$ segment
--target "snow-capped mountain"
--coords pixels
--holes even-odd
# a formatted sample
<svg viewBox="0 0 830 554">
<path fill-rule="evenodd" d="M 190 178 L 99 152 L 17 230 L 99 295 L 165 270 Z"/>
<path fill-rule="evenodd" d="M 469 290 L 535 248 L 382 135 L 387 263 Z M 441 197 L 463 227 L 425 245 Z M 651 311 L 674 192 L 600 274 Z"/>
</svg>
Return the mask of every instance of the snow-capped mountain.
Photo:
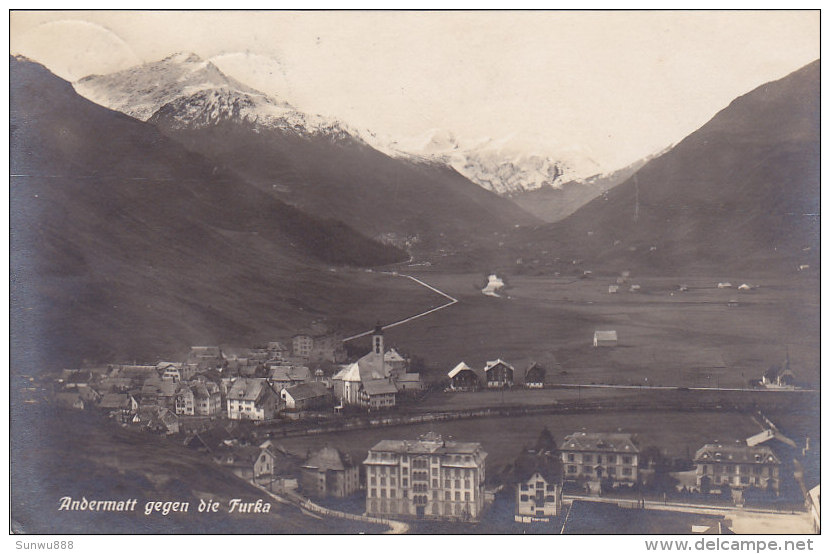
<svg viewBox="0 0 830 554">
<path fill-rule="evenodd" d="M 255 90 L 221 72 L 212 62 L 203 60 L 195 54 L 178 53 L 159 61 L 145 64 L 108 75 L 95 75 L 86 77 L 74 83 L 75 91 L 96 103 L 144 121 L 163 115 L 168 125 L 191 127 L 209 126 L 227 120 L 289 131 L 299 134 L 321 134 L 357 138 L 360 134 L 347 128 L 344 124 L 334 119 L 304 113 L 285 102 Z"/>
<path fill-rule="evenodd" d="M 500 195 L 508 195 L 548 187 L 558 188 L 569 182 L 581 182 L 602 173 L 602 169 L 588 154 L 575 150 L 548 155 L 540 152 L 537 147 L 530 151 L 512 136 L 496 140 L 462 141 L 451 132 L 443 129 L 434 129 L 422 135 L 405 139 L 391 140 L 387 142 L 375 141 L 373 146 L 391 155 L 399 157 L 412 157 L 445 163 L 475 183 Z"/>
</svg>

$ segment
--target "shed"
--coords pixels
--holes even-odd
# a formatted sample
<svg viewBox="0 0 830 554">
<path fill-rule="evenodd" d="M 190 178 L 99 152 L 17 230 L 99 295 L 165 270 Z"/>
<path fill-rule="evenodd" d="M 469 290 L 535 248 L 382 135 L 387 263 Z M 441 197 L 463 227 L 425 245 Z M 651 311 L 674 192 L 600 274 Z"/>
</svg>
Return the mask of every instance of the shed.
<svg viewBox="0 0 830 554">
<path fill-rule="evenodd" d="M 593 347 L 612 346 L 616 346 L 618 342 L 618 339 L 616 330 L 596 330 L 594 334 L 593 343 Z"/>
</svg>

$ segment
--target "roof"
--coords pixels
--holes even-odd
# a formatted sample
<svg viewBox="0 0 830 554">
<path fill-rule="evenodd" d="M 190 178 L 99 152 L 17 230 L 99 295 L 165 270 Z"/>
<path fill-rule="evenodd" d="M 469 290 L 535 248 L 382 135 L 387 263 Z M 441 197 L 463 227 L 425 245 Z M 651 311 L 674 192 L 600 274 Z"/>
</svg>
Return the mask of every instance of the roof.
<svg viewBox="0 0 830 554">
<path fill-rule="evenodd" d="M 514 370 L 513 366 L 504 361 L 500 359 L 498 359 L 491 361 L 487 361 L 484 370 L 486 372 L 496 366 L 500 364 L 505 366 L 512 371 Z"/>
<path fill-rule="evenodd" d="M 227 395 L 227 399 L 254 401 L 258 400 L 265 389 L 269 388 L 264 378 L 238 378 L 233 383 Z"/>
<path fill-rule="evenodd" d="M 400 375 L 395 379 L 399 382 L 420 382 L 420 373 L 405 373 Z"/>
<path fill-rule="evenodd" d="M 605 340 L 610 341 L 617 341 L 617 334 L 616 330 L 596 330 L 594 334 L 595 339 L 605 341 Z"/>
<path fill-rule="evenodd" d="M 383 440 L 379 442 L 368 451 L 373 452 L 389 452 L 413 454 L 461 454 L 470 455 L 478 452 L 485 456 L 487 455 L 482 449 L 481 443 L 475 442 L 460 442 L 443 440 L 442 436 L 430 432 L 422 436 L 417 440 Z"/>
<path fill-rule="evenodd" d="M 632 434 L 626 433 L 594 433 L 578 432 L 567 436 L 564 440 L 561 449 L 563 451 L 601 451 L 621 453 L 636 453 L 640 451 L 634 442 Z"/>
<path fill-rule="evenodd" d="M 773 450 L 767 446 L 758 445 L 753 447 L 742 443 L 723 444 L 719 443 L 714 443 L 705 445 L 696 452 L 694 459 L 695 463 L 714 461 L 718 461 L 738 463 L 770 463 L 781 464 L 780 460 Z"/>
<path fill-rule="evenodd" d="M 451 370 L 448 374 L 449 377 L 452 378 L 458 374 L 463 371 L 473 371 L 466 363 L 462 361 Z"/>
<path fill-rule="evenodd" d="M 311 454 L 302 467 L 305 468 L 316 469 L 322 471 L 328 471 L 330 470 L 341 471 L 354 465 L 349 457 L 343 454 L 336 448 L 326 446 Z"/>
<path fill-rule="evenodd" d="M 111 408 L 113 409 L 126 407 L 130 405 L 129 395 L 121 393 L 111 393 L 103 396 L 100 402 L 99 406 L 104 409 Z"/>
<path fill-rule="evenodd" d="M 525 382 L 537 382 L 533 380 L 540 377 L 543 382 L 547 372 L 546 368 L 540 364 L 536 362 L 532 362 L 528 367 L 525 373 Z M 533 372 L 533 375 L 530 373 Z"/>
<path fill-rule="evenodd" d="M 384 362 L 405 362 L 405 359 L 393 348 L 387 351 L 384 355 Z"/>
<path fill-rule="evenodd" d="M 307 381 L 311 379 L 311 373 L 309 368 L 305 366 L 291 366 L 280 365 L 276 366 L 273 366 L 269 377 L 272 381 Z"/>
<path fill-rule="evenodd" d="M 328 396 L 329 392 L 323 383 L 303 383 L 289 387 L 284 389 L 285 394 L 290 395 L 295 401 Z"/>
<path fill-rule="evenodd" d="M 525 450 L 518 457 L 514 465 L 514 470 L 516 478 L 519 482 L 525 482 L 532 478 L 534 475 L 539 474 L 548 484 L 553 483 L 561 483 L 563 474 L 561 461 L 559 457 L 550 453 L 539 453 L 533 450 Z"/>
<path fill-rule="evenodd" d="M 397 393 L 397 389 L 395 385 L 384 379 L 375 379 L 362 382 L 364 389 L 369 396 L 384 394 L 392 394 Z"/>
<path fill-rule="evenodd" d="M 332 379 L 347 381 L 359 381 L 364 382 L 375 379 L 382 379 L 386 377 L 385 370 L 380 358 L 375 356 L 373 353 L 369 353 L 355 362 L 346 366 L 335 375 Z"/>
</svg>

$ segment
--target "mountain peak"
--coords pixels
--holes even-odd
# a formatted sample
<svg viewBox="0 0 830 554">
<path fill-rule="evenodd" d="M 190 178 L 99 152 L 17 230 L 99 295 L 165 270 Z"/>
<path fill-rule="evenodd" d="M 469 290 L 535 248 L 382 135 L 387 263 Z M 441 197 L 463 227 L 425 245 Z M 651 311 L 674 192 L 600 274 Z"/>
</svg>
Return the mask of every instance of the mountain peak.
<svg viewBox="0 0 830 554">
<path fill-rule="evenodd" d="M 177 52 L 161 60 L 162 63 L 167 62 L 175 63 L 180 64 L 188 64 L 199 63 L 203 61 L 201 57 L 196 54 L 192 52 Z"/>
</svg>

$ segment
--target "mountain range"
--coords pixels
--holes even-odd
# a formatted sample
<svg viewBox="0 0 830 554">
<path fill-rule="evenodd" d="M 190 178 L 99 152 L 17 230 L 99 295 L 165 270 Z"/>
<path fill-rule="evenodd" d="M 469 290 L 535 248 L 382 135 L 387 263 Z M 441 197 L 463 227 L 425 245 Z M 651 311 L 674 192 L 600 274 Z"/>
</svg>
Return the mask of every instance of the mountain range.
<svg viewBox="0 0 830 554">
<path fill-rule="evenodd" d="M 308 213 L 344 222 L 364 235 L 400 245 L 417 254 L 479 241 L 485 235 L 522 225 L 536 224 L 540 221 L 508 200 L 477 186 L 452 168 L 430 160 L 393 158 L 370 146 L 357 132 L 337 120 L 303 113 L 284 102 L 255 91 L 223 75 L 216 67 L 194 55 L 181 54 L 109 75 L 87 77 L 76 83 L 77 91 L 98 103 L 146 121 L 191 151 L 210 158 L 221 167 L 232 170 L 263 191 Z"/>
<path fill-rule="evenodd" d="M 287 205 L 247 182 L 244 178 L 163 136 L 156 127 L 100 106 L 77 95 L 71 86 L 34 61 L 10 59 L 10 105 L 11 149 L 10 212 L 13 359 L 30 367 L 92 359 L 127 359 L 155 352 L 161 356 L 185 345 L 249 339 L 265 330 L 290 332 L 294 325 L 326 310 L 333 297 L 364 294 L 360 286 L 328 271 L 330 265 L 379 265 L 408 259 L 403 250 L 368 239 L 339 221 L 318 219 Z"/>
<path fill-rule="evenodd" d="M 665 153 L 647 163 L 624 182 L 597 197 L 571 215 L 555 223 L 517 232 L 505 243 L 502 264 L 515 264 L 516 257 L 538 257 L 541 250 L 566 261 L 582 260 L 582 266 L 613 273 L 630 268 L 655 274 L 707 273 L 724 275 L 732 271 L 774 272 L 792 274 L 802 265 L 817 271 L 820 254 L 820 61 L 816 61 L 781 79 L 763 85 L 738 98 L 701 127 Z M 554 263 L 539 259 L 541 265 Z"/>
</svg>

